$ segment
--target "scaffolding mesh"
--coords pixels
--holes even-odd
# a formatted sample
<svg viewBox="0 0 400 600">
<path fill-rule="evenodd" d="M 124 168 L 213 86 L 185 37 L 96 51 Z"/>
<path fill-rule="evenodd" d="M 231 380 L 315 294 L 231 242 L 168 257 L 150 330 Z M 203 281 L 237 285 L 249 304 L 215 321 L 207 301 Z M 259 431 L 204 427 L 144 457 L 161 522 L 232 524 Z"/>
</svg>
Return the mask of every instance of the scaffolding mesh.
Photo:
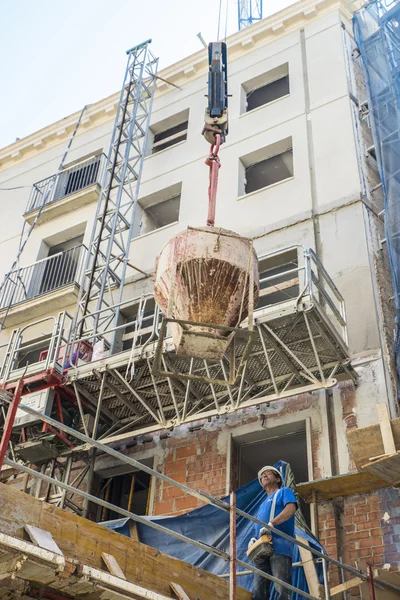
<svg viewBox="0 0 400 600">
<path fill-rule="evenodd" d="M 381 178 L 384 197 L 385 219 L 385 234 L 391 267 L 396 313 L 396 320 L 394 353 L 398 382 L 400 378 L 400 301 L 399 297 L 400 281 L 400 139 L 399 135 L 400 123 L 400 0 L 373 0 L 354 14 L 353 26 L 356 43 L 361 54 L 368 98 L 368 105 L 377 163 Z"/>
</svg>

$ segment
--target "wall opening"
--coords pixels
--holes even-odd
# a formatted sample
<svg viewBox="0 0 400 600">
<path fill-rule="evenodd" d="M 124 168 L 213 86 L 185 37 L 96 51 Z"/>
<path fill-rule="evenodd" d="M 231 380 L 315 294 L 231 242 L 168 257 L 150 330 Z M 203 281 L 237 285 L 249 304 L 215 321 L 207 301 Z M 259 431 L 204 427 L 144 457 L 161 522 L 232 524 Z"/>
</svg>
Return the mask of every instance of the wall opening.
<svg viewBox="0 0 400 600">
<path fill-rule="evenodd" d="M 151 475 L 142 471 L 135 471 L 101 480 L 100 498 L 114 505 L 140 515 L 148 515 L 151 481 Z M 121 518 L 119 513 L 103 507 L 99 512 L 98 521 L 106 521 Z"/>
<path fill-rule="evenodd" d="M 239 196 L 247 194 L 293 177 L 294 173 L 292 141 L 292 138 L 285 139 L 250 153 L 240 158 L 239 169 Z"/>
<path fill-rule="evenodd" d="M 181 200 L 181 188 L 182 184 L 178 183 L 158 191 L 145 197 L 139 199 L 138 203 L 137 218 L 138 229 L 136 235 L 142 235 L 179 221 L 180 206 Z"/>
<path fill-rule="evenodd" d="M 249 80 L 242 84 L 242 91 L 241 114 L 249 112 L 259 107 L 289 95 L 290 91 L 289 76 L 289 65 L 286 63 L 269 71 Z"/>
<path fill-rule="evenodd" d="M 309 481 L 307 442 L 306 428 L 304 420 L 296 423 L 278 427 L 265 431 L 257 432 L 234 438 L 233 443 L 236 448 L 232 453 L 233 461 L 237 461 L 236 465 L 232 463 L 232 486 L 237 487 L 242 487 L 257 477 L 258 470 L 265 465 L 272 465 L 279 460 L 283 460 L 289 463 L 293 471 L 297 483 Z M 300 505 L 308 525 L 311 526 L 309 505 L 300 498 Z M 237 480 L 234 482 L 235 472 Z"/>
<path fill-rule="evenodd" d="M 261 308 L 299 297 L 299 290 L 298 261 L 297 249 L 294 249 L 265 259 L 261 259 L 259 263 L 260 277 L 260 293 L 257 308 Z"/>
<path fill-rule="evenodd" d="M 151 126 L 150 130 L 149 149 L 151 154 L 155 154 L 186 140 L 187 139 L 188 127 L 189 109 L 186 109 Z"/>
</svg>

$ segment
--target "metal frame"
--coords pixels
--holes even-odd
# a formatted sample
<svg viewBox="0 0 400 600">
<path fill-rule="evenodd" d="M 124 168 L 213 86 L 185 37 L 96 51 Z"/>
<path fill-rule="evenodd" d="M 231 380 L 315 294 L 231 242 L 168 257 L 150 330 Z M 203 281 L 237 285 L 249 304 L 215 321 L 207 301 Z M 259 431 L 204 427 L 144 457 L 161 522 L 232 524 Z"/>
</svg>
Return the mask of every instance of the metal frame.
<svg viewBox="0 0 400 600">
<path fill-rule="evenodd" d="M 326 271 L 312 251 L 296 245 L 260 257 L 260 260 L 274 258 L 295 248 L 300 256 L 295 266 L 279 274 L 264 277 L 261 281 L 265 295 L 278 289 L 284 295 L 286 288 L 279 287 L 279 278 L 296 276 L 298 295 L 255 311 L 256 331 L 248 332 L 246 321 L 241 332 L 236 332 L 236 343 L 230 345 L 235 354 L 235 360 L 228 354 L 219 362 L 182 357 L 175 354 L 172 342 L 166 331 L 168 319 L 161 325 L 157 308 L 152 315 L 143 317 L 151 294 L 124 301 L 114 306 L 100 309 L 82 317 L 76 324 L 87 330 L 85 320 L 98 316 L 100 321 L 113 315 L 116 308 L 121 310 L 130 305 L 137 305 L 132 348 L 122 353 L 110 354 L 98 361 L 73 366 L 63 373 L 62 365 L 51 363 L 83 399 L 96 407 L 96 425 L 102 438 L 112 441 L 192 422 L 198 419 L 227 414 L 243 408 L 288 397 L 297 394 L 331 387 L 336 384 L 338 377 L 355 380 L 356 374 L 351 367 L 348 353 L 346 317 L 343 298 Z M 3 387 L 13 390 L 23 370 L 14 368 L 15 356 L 22 342 L 23 329 L 13 332 L 1 373 Z M 57 348 L 69 336 L 65 326 L 61 337 L 56 339 L 57 327 L 50 343 L 52 350 L 47 357 L 53 359 L 61 353 Z M 47 362 L 42 365 L 38 363 L 28 366 L 26 377 L 37 376 L 51 365 Z M 131 323 L 109 327 L 107 335 L 120 336 Z M 91 332 L 75 341 L 75 345 L 91 340 Z M 240 368 L 240 373 L 236 370 L 236 383 L 232 386 L 234 361 Z M 65 313 L 65 325 L 69 323 L 70 316 Z M 249 335 L 253 338 L 251 347 Z"/>
<path fill-rule="evenodd" d="M 245 518 L 266 528 L 273 533 L 286 539 L 310 552 L 316 557 L 322 559 L 325 578 L 325 587 L 326 597 L 330 598 L 327 574 L 327 563 L 333 564 L 343 570 L 359 577 L 364 581 L 368 581 L 396 591 L 400 591 L 399 587 L 378 578 L 372 579 L 369 573 L 365 573 L 339 561 L 329 557 L 325 554 L 265 523 L 240 509 L 235 506 L 235 494 L 230 495 L 230 504 L 202 491 L 198 491 L 163 474 L 126 455 L 119 452 L 97 440 L 91 439 L 84 435 L 27 406 L 20 404 L 19 408 L 48 424 L 56 427 L 65 433 L 71 435 L 92 448 L 103 452 L 136 469 L 141 470 L 160 480 L 165 482 L 195 497 L 204 503 L 209 504 L 230 514 L 230 550 L 229 554 L 217 548 L 189 538 L 153 522 L 143 517 L 102 500 L 84 491 L 73 487 L 67 483 L 62 482 L 5 457 L 3 462 L 15 469 L 46 482 L 51 485 L 56 485 L 61 489 L 81 496 L 88 502 L 92 502 L 173 537 L 185 543 L 189 543 L 230 563 L 230 575 L 234 576 L 237 565 L 260 575 L 272 581 L 276 582 L 310 600 L 318 600 L 316 597 L 274 577 L 237 558 L 236 553 L 235 526 L 237 517 Z M 235 585 L 233 580 L 230 585 L 230 600 L 235 600 Z M 12 411 L 13 400 L 5 399 Z"/>
<path fill-rule="evenodd" d="M 239 31 L 253 24 L 254 22 L 262 20 L 263 16 L 263 0 L 238 0 L 238 27 Z"/>
<path fill-rule="evenodd" d="M 71 345 L 88 332 L 94 341 L 107 332 L 113 322 L 116 327 L 118 321 L 130 246 L 134 231 L 137 202 L 156 82 L 158 61 L 149 50 L 150 39 L 128 51 L 128 60 L 118 105 L 101 192 L 96 210 L 84 275 L 81 285 L 77 308 L 71 330 Z M 89 328 L 84 331 L 82 317 L 91 317 Z M 101 313 L 103 308 L 111 309 L 111 313 L 105 316 Z M 114 334 L 111 341 L 111 349 L 115 347 L 116 339 Z M 113 300 L 113 291 L 117 287 L 117 300 Z"/>
</svg>

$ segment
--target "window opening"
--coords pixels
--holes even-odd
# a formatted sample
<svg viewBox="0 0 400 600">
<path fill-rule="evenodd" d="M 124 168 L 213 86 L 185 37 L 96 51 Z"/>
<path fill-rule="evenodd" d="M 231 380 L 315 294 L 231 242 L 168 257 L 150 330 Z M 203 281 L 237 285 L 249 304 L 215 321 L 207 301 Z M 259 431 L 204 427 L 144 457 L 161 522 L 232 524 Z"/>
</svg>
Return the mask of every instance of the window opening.
<svg viewBox="0 0 400 600">
<path fill-rule="evenodd" d="M 282 76 L 284 77 L 268 83 L 246 93 L 246 113 L 259 107 L 289 94 L 289 75 Z"/>
<path fill-rule="evenodd" d="M 271 157 L 249 165 L 245 170 L 245 194 L 248 194 L 259 189 L 263 188 L 284 180 L 293 176 L 293 150 L 291 149 Z"/>
<path fill-rule="evenodd" d="M 135 342 L 135 346 L 141 346 L 149 339 L 153 331 L 155 314 L 155 304 L 154 299 L 148 299 L 145 304 L 142 315 L 138 314 L 139 308 L 139 302 L 133 306 L 133 314 L 127 317 L 126 322 L 128 324 L 124 330 L 123 339 L 123 344 L 122 351 L 130 350 Z"/>
<path fill-rule="evenodd" d="M 277 436 L 261 439 L 262 431 L 252 439 L 255 441 L 245 441 L 237 444 L 238 478 L 237 487 L 242 487 L 257 477 L 258 472 L 264 465 L 272 465 L 279 460 L 283 460 L 291 465 L 295 478 L 296 483 L 307 482 L 309 479 L 307 453 L 307 441 L 305 429 L 278 435 L 282 427 L 276 428 Z M 300 498 L 300 505 L 308 525 L 310 527 L 310 506 Z M 298 429 L 299 424 L 293 424 L 295 429 Z M 274 429 L 269 433 L 273 435 Z M 287 429 L 290 426 L 282 426 Z M 231 484 L 235 485 L 234 480 Z"/>
<path fill-rule="evenodd" d="M 179 143 L 187 139 L 188 121 L 181 122 L 177 125 L 155 134 L 154 137 L 152 149 L 152 153 L 154 154 Z"/>
<path fill-rule="evenodd" d="M 180 202 L 181 198 L 180 194 L 178 195 L 143 209 L 142 220 L 140 228 L 140 235 L 150 232 L 175 222 L 178 222 L 179 218 Z"/>
<path fill-rule="evenodd" d="M 135 513 L 139 515 L 144 515 L 148 514 L 150 493 L 151 477 L 149 474 L 142 471 L 136 471 L 102 480 L 100 497 L 104 500 L 121 508 Z M 100 515 L 99 521 L 106 521 L 120 518 L 120 514 L 112 510 L 103 508 Z"/>
<path fill-rule="evenodd" d="M 261 308 L 299 297 L 298 259 L 297 250 L 294 249 L 260 261 L 259 267 L 260 269 L 260 293 L 257 308 Z"/>
</svg>

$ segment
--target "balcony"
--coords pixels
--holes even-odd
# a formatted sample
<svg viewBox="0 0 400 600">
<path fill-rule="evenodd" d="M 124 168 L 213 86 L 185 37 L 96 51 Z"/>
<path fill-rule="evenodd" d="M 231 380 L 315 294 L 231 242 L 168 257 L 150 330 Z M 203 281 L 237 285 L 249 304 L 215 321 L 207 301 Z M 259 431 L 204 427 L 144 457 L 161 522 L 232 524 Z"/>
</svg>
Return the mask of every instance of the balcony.
<svg viewBox="0 0 400 600">
<path fill-rule="evenodd" d="M 33 185 L 24 215 L 27 222 L 31 225 L 36 218 L 42 222 L 74 210 L 85 205 L 97 200 L 106 163 L 106 155 L 99 154 L 80 162 L 58 173 L 38 182 Z"/>
<path fill-rule="evenodd" d="M 67 250 L 53 255 L 12 272 L 9 278 L 0 293 L 0 318 L 7 310 L 7 326 L 15 325 L 27 320 L 28 310 L 30 319 L 41 316 L 49 312 L 62 309 L 70 304 L 75 303 L 83 269 L 87 248 L 83 245 L 79 245 Z"/>
</svg>

